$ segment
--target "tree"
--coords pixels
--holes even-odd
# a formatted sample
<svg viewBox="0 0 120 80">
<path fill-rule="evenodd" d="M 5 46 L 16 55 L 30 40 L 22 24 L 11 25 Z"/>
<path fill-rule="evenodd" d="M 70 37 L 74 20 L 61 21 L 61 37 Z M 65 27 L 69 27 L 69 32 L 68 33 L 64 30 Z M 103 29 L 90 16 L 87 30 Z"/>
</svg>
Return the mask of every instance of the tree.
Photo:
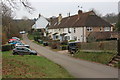
<svg viewBox="0 0 120 80">
<path fill-rule="evenodd" d="M 17 3 L 18 5 L 18 1 L 25 7 L 23 8 L 27 8 L 26 9 L 30 14 L 32 10 L 33 12 L 33 9 L 30 4 L 27 0 L 0 0 L 0 6 L 1 10 L 0 15 L 2 16 L 0 16 L 2 19 L 2 34 L 3 32 L 2 37 L 3 41 L 2 39 L 3 43 L 2 41 L 3 45 L 7 40 L 8 39 L 12 37 L 13 36 L 20 37 L 19 30 L 20 32 L 20 28 L 18 28 L 18 24 L 15 22 L 14 22 L 13 18 L 14 14 L 13 16 L 13 10 L 18 8 Z"/>
<path fill-rule="evenodd" d="M 93 8 L 92 8 L 89 10 L 95 12 L 96 15 L 101 17 L 102 15 L 99 11 Z"/>
<path fill-rule="evenodd" d="M 110 14 L 105 14 L 107 15 L 103 16 L 103 20 L 104 19 L 109 22 L 112 23 L 117 23 L 118 19 L 118 15 L 114 13 L 108 13 Z"/>
<path fill-rule="evenodd" d="M 22 6 L 24 6 L 24 8 L 26 8 L 26 9 L 29 13 L 32 13 L 32 11 L 35 9 L 31 5 L 27 0 L 0 0 L 0 3 L 5 4 L 5 5 L 8 5 L 9 7 L 13 9 L 18 9 L 19 7 L 18 5 L 19 3 L 22 4 Z M 21 6 L 20 7 L 21 7 Z"/>
<path fill-rule="evenodd" d="M 120 31 L 120 12 L 118 15 L 118 21 L 116 25 L 117 31 Z"/>
</svg>

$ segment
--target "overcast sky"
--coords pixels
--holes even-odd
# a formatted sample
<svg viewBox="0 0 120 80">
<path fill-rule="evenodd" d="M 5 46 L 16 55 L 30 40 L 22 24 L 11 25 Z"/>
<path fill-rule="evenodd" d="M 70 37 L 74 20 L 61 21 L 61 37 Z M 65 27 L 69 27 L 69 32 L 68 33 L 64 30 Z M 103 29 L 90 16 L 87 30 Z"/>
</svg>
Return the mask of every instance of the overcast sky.
<svg viewBox="0 0 120 80">
<path fill-rule="evenodd" d="M 33 8 L 34 6 L 35 10 L 33 13 L 34 14 L 29 14 L 25 9 L 21 7 L 19 10 L 15 10 L 15 14 L 16 14 L 15 18 L 19 19 L 23 17 L 23 16 L 27 16 L 27 17 L 32 19 L 37 18 L 39 13 L 45 17 L 50 18 L 48 17 L 54 16 L 58 16 L 59 13 L 61 13 L 63 17 L 65 17 L 68 15 L 66 14 L 70 12 L 71 15 L 77 14 L 77 11 L 80 9 L 82 9 L 84 13 L 85 12 L 86 12 L 94 8 L 97 12 L 103 15 L 106 15 L 108 13 L 116 13 L 117 15 L 118 11 L 118 1 L 120 0 L 83 0 L 85 1 L 79 0 L 29 0 L 29 1 L 31 4 Z M 82 6 L 82 8 L 77 8 L 79 7 L 77 6 Z"/>
</svg>

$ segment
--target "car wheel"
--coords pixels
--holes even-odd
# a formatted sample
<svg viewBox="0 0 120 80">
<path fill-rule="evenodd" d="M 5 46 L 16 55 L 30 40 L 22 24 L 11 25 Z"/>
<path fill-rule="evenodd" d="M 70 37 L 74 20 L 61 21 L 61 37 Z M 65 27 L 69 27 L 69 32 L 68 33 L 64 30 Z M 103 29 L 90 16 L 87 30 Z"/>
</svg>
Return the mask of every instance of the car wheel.
<svg viewBox="0 0 120 80">
<path fill-rule="evenodd" d="M 33 55 L 31 52 L 29 55 Z"/>
<path fill-rule="evenodd" d="M 17 55 L 19 54 L 15 52 L 14 54 L 13 52 L 13 55 Z"/>
</svg>

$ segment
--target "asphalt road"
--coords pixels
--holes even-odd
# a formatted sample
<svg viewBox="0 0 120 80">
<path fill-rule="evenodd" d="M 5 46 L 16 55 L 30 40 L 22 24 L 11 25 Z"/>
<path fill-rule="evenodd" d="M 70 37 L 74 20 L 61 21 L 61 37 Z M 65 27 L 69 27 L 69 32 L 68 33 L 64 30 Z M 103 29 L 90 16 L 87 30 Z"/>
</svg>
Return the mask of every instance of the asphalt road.
<svg viewBox="0 0 120 80">
<path fill-rule="evenodd" d="M 28 39 L 26 35 L 23 35 L 23 40 L 26 44 L 30 45 L 31 48 L 35 50 L 41 55 L 54 62 L 60 65 L 66 69 L 70 74 L 77 78 L 118 78 L 118 69 L 104 65 L 97 63 L 90 62 L 78 59 L 73 58 L 69 56 L 58 53 L 53 51 L 41 46 L 34 43 Z"/>
</svg>

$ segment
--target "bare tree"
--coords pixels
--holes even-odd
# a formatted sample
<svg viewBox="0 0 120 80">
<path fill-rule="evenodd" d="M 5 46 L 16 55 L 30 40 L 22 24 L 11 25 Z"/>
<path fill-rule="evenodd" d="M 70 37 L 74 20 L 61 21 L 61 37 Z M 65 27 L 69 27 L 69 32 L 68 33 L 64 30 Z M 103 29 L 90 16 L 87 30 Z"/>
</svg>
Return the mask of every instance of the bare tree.
<svg viewBox="0 0 120 80">
<path fill-rule="evenodd" d="M 88 10 L 93 11 L 94 11 L 96 15 L 101 17 L 102 15 L 99 11 L 93 8 L 92 8 Z"/>
<path fill-rule="evenodd" d="M 29 1 L 28 3 L 28 0 L 0 0 L 0 3 L 7 5 L 13 9 L 18 9 L 20 6 L 18 6 L 19 3 L 23 5 L 21 6 L 24 6 L 25 9 L 26 7 L 26 9 L 29 13 L 33 13 L 31 12 L 35 10 L 34 9 L 31 5 Z"/>
</svg>

